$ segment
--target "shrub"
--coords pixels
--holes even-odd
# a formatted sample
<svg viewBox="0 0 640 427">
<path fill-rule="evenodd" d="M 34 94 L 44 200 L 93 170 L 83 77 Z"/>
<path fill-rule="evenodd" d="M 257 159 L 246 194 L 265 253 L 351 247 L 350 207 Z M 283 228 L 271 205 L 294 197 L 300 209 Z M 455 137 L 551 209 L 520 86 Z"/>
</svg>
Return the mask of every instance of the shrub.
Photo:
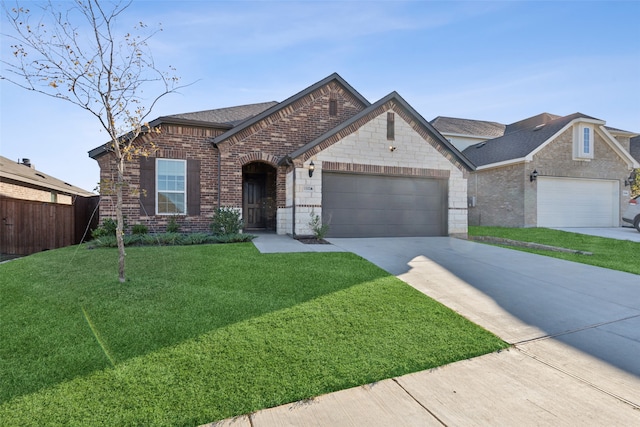
<svg viewBox="0 0 640 427">
<path fill-rule="evenodd" d="M 110 236 L 116 236 L 117 223 L 115 219 L 111 218 L 104 218 L 101 226 L 92 231 L 92 238 L 96 239 L 101 237 Z M 127 227 L 126 218 L 124 218 L 123 230 L 126 230 Z"/>
<path fill-rule="evenodd" d="M 180 234 L 176 233 L 172 233 L 166 232 L 168 233 L 164 233 L 156 235 L 155 236 L 156 244 L 161 245 L 174 245 L 179 244 L 179 242 L 182 236 Z"/>
<path fill-rule="evenodd" d="M 316 238 L 320 240 L 325 237 L 329 229 L 329 224 L 323 224 L 321 219 L 319 215 L 315 214 L 313 208 L 310 214 L 311 219 L 308 224 L 312 230 Z"/>
<path fill-rule="evenodd" d="M 167 233 L 178 233 L 180 230 L 180 226 L 177 222 L 175 218 L 176 217 L 171 217 L 167 225 L 167 230 L 166 228 Z"/>
<path fill-rule="evenodd" d="M 211 236 L 210 235 L 203 233 L 191 233 L 193 234 L 188 234 L 182 237 L 180 244 L 185 245 L 194 245 L 207 243 L 207 239 Z"/>
<path fill-rule="evenodd" d="M 148 227 L 142 224 L 134 224 L 132 228 L 132 234 L 137 235 L 143 235 L 148 234 Z"/>
<path fill-rule="evenodd" d="M 240 212 L 234 208 L 228 207 L 220 207 L 215 210 L 210 227 L 211 230 L 214 235 L 219 236 L 239 234 L 243 226 L 243 222 L 240 216 Z"/>
</svg>

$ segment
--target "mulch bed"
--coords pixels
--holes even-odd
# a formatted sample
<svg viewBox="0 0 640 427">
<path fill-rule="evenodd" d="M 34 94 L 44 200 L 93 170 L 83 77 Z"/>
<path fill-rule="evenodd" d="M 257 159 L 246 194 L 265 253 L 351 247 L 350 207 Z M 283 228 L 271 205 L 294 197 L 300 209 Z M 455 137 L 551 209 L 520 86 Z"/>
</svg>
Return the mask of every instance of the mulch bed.
<svg viewBox="0 0 640 427">
<path fill-rule="evenodd" d="M 295 238 L 302 243 L 307 244 L 329 244 L 331 243 L 323 239 L 318 239 L 314 237 L 304 237 L 302 238 Z"/>
</svg>

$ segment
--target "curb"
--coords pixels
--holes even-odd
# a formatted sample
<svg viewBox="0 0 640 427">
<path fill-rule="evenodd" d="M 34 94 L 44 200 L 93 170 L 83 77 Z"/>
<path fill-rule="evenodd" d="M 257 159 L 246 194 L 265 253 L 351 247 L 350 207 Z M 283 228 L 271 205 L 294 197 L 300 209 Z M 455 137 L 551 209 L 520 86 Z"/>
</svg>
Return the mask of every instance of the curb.
<svg viewBox="0 0 640 427">
<path fill-rule="evenodd" d="M 469 236 L 468 240 L 511 246 L 522 247 L 533 249 L 545 250 L 557 252 L 570 253 L 584 255 L 593 255 L 593 253 L 585 251 L 575 250 L 557 247 L 535 243 L 518 241 L 509 239 L 490 236 Z"/>
</svg>

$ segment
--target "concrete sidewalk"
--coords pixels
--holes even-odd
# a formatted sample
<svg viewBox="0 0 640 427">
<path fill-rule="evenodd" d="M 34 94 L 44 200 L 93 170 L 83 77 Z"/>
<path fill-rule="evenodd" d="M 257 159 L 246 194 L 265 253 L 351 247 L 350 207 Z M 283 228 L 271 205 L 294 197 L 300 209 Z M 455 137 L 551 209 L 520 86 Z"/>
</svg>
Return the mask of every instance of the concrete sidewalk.
<svg viewBox="0 0 640 427">
<path fill-rule="evenodd" d="M 448 238 L 407 238 L 403 239 L 330 239 L 333 245 L 360 255 L 397 276 L 412 286 L 495 333 L 513 345 L 511 349 L 424 371 L 273 408 L 213 424 L 225 426 L 402 426 L 571 425 L 640 425 L 640 282 L 638 276 L 516 251 Z"/>
<path fill-rule="evenodd" d="M 574 233 L 583 234 L 614 239 L 621 240 L 627 240 L 636 242 L 640 242 L 640 233 L 634 227 L 619 227 L 597 228 L 553 228 L 556 230 L 564 231 Z"/>
<path fill-rule="evenodd" d="M 252 242 L 261 253 L 284 253 L 307 252 L 345 252 L 346 250 L 331 244 L 305 244 L 287 235 L 278 235 L 274 233 L 258 233 L 250 233 L 257 236 Z"/>
</svg>

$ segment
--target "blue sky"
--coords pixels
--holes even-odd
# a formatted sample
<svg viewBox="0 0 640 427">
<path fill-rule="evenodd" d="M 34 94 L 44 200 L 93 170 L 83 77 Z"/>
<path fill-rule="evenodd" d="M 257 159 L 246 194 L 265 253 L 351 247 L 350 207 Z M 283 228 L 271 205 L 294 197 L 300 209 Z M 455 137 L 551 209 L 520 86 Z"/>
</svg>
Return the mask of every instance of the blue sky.
<svg viewBox="0 0 640 427">
<path fill-rule="evenodd" d="M 336 71 L 371 103 L 395 90 L 429 121 L 439 115 L 510 123 L 543 112 L 564 115 L 581 112 L 607 121 L 609 126 L 640 132 L 640 1 L 471 1 L 467 2 L 403 1 L 281 1 L 135 1 L 118 23 L 126 29 L 141 21 L 152 26 L 161 22 L 163 31 L 152 38 L 151 49 L 160 67 L 175 66 L 183 83 L 196 82 L 159 102 L 150 117 L 260 102 L 283 100 Z M 70 104 L 18 89 L 3 80 L 0 84 L 0 155 L 13 159 L 29 158 L 39 170 L 91 191 L 100 179 L 97 164 L 86 153 L 108 139 L 91 116 Z M 2 59 L 7 55 L 6 38 L 3 42 Z M 4 21 L 1 33 L 9 31 Z"/>
</svg>

